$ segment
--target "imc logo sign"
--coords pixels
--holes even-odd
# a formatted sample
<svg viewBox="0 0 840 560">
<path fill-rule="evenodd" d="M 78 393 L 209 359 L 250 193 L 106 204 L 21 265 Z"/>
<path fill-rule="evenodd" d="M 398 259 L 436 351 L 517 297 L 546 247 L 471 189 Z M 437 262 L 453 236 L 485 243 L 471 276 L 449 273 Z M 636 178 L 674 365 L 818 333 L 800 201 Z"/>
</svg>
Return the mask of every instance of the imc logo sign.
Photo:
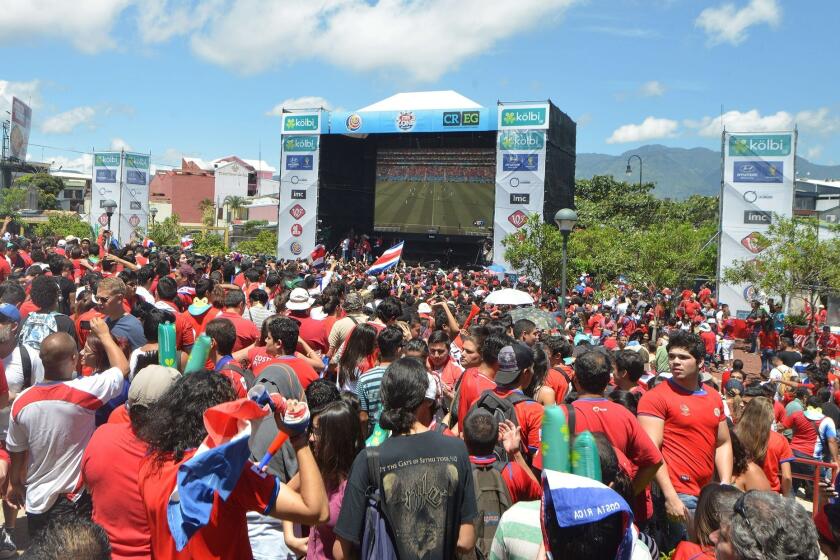
<svg viewBox="0 0 840 560">
<path fill-rule="evenodd" d="M 546 108 L 511 108 L 509 109 L 503 109 L 501 115 L 501 127 L 526 127 L 541 126 L 546 123 Z"/>
<path fill-rule="evenodd" d="M 729 138 L 729 156 L 786 156 L 790 155 L 792 147 L 792 138 L 790 134 L 770 134 L 766 135 L 731 135 Z"/>
<path fill-rule="evenodd" d="M 480 123 L 480 111 L 464 111 L 460 112 L 443 112 L 443 127 L 469 127 L 478 126 Z"/>
<path fill-rule="evenodd" d="M 537 151 L 543 149 L 545 144 L 545 136 L 543 131 L 504 131 L 499 133 L 499 145 L 502 151 Z"/>
<path fill-rule="evenodd" d="M 319 115 L 287 115 L 284 119 L 284 131 L 315 131 L 319 130 Z"/>
<path fill-rule="evenodd" d="M 318 147 L 318 136 L 289 136 L 283 140 L 283 147 L 286 152 L 297 152 L 316 151 Z"/>
<path fill-rule="evenodd" d="M 767 211 L 762 211 L 748 210 L 744 212 L 744 224 L 757 225 L 770 225 L 772 222 L 772 213 Z"/>
</svg>

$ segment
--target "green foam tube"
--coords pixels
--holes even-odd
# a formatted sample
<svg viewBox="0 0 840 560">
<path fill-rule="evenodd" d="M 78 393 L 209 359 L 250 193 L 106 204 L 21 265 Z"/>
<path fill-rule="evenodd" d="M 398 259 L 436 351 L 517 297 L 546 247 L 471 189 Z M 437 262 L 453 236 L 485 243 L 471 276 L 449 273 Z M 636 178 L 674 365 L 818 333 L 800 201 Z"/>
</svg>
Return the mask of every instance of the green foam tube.
<svg viewBox="0 0 840 560">
<path fill-rule="evenodd" d="M 167 322 L 158 325 L 159 365 L 176 368 L 177 369 L 179 364 L 176 363 L 177 352 L 176 347 L 176 335 L 174 323 Z"/>
<path fill-rule="evenodd" d="M 203 370 L 205 367 L 211 344 L 211 339 L 205 334 L 200 334 L 197 338 L 190 353 L 184 374 L 186 374 Z"/>
<path fill-rule="evenodd" d="M 374 447 L 378 446 L 386 440 L 390 435 L 390 430 L 387 430 L 381 427 L 379 423 L 377 423 L 372 434 L 367 438 L 366 443 L 366 447 Z"/>
<path fill-rule="evenodd" d="M 541 434 L 541 451 L 544 469 L 567 473 L 570 472 L 569 445 L 569 430 L 563 410 L 558 405 L 545 406 Z"/>
<path fill-rule="evenodd" d="M 584 431 L 575 438 L 572 449 L 572 473 L 576 475 L 586 477 L 601 482 L 602 476 L 597 444 L 592 433 L 588 431 Z"/>
</svg>

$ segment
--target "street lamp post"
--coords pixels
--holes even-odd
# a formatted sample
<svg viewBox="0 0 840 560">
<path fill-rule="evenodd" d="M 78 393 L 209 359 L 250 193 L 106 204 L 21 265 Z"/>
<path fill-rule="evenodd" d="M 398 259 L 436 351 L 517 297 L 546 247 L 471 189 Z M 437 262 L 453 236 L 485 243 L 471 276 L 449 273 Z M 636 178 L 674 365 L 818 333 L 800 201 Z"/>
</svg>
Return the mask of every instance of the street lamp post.
<svg viewBox="0 0 840 560">
<path fill-rule="evenodd" d="M 151 225 L 154 225 L 155 223 L 156 214 L 158 213 L 158 209 L 155 207 L 151 207 L 149 211 L 149 212 L 151 219 Z"/>
<path fill-rule="evenodd" d="M 634 154 L 627 158 L 629 159 L 627 161 L 626 173 L 628 176 L 632 174 L 632 168 L 630 164 L 631 159 L 635 157 L 639 160 L 640 167 L 639 172 L 639 187 L 642 188 L 642 174 L 643 166 L 642 159 L 638 154 Z"/>
<path fill-rule="evenodd" d="M 117 207 L 117 203 L 111 199 L 107 199 L 102 201 L 102 205 L 105 209 L 107 217 L 107 222 L 108 238 L 105 245 L 106 249 L 106 252 L 109 252 L 111 241 L 112 236 L 111 229 L 111 220 L 115 210 Z"/>
<path fill-rule="evenodd" d="M 566 306 L 567 282 L 567 245 L 569 236 L 573 229 L 578 218 L 576 212 L 572 209 L 564 208 L 556 212 L 554 219 L 555 222 L 562 235 L 562 263 L 561 286 L 561 308 L 563 315 L 563 319 L 565 324 Z"/>
</svg>

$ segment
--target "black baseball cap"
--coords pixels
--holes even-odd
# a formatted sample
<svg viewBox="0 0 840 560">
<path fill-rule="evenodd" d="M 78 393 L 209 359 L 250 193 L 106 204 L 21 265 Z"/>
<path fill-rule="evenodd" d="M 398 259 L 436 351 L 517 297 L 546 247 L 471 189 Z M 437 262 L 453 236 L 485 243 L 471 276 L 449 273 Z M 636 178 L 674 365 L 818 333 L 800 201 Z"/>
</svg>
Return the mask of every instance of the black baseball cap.
<svg viewBox="0 0 840 560">
<path fill-rule="evenodd" d="M 533 351 L 523 343 L 516 342 L 513 344 L 502 348 L 499 352 L 497 360 L 499 367 L 495 379 L 497 385 L 507 386 L 515 383 L 523 370 L 533 366 Z"/>
</svg>

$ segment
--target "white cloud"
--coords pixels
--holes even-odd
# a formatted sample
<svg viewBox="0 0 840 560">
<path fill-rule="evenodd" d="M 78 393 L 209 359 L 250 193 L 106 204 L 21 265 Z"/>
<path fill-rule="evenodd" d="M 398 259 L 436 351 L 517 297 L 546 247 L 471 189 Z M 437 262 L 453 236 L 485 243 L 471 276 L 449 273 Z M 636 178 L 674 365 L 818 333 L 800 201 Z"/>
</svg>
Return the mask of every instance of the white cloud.
<svg viewBox="0 0 840 560">
<path fill-rule="evenodd" d="M 777 0 L 750 0 L 746 5 L 739 9 L 734 5 L 730 3 L 703 10 L 695 21 L 695 25 L 705 30 L 710 46 L 728 42 L 733 45 L 738 45 L 748 37 L 747 30 L 754 25 L 765 24 L 775 27 L 780 24 L 782 11 Z"/>
<path fill-rule="evenodd" d="M 662 118 L 656 118 L 651 116 L 646 118 L 641 124 L 630 124 L 624 125 L 615 130 L 607 140 L 608 144 L 621 143 L 638 142 L 675 136 L 679 125 L 678 121 Z"/>
<path fill-rule="evenodd" d="M 12 101 L 12 97 L 17 97 L 29 105 L 33 110 L 39 108 L 41 104 L 41 98 L 40 91 L 41 83 L 38 79 L 24 82 L 0 80 L 0 110 L 5 111 L 11 109 Z"/>
<path fill-rule="evenodd" d="M 822 155 L 823 150 L 823 146 L 819 145 L 814 145 L 806 150 L 805 155 L 807 159 L 812 161 L 818 158 Z"/>
<path fill-rule="evenodd" d="M 69 41 L 77 49 L 86 53 L 94 53 L 116 45 L 110 34 L 113 26 L 120 13 L 130 4 L 132 0 L 84 0 L 73 2 L 62 0 L 4 0 L 0 16 L 0 41 L 17 44 L 30 41 L 34 37 L 40 36 L 50 39 L 63 39 Z"/>
<path fill-rule="evenodd" d="M 645 97 L 656 97 L 664 95 L 665 91 L 665 86 L 659 81 L 654 80 L 643 83 L 639 90 L 639 94 Z"/>
<path fill-rule="evenodd" d="M 720 116 L 709 116 L 696 120 L 688 120 L 684 121 L 685 126 L 696 129 L 699 135 L 710 137 L 720 136 L 724 125 L 727 130 L 735 132 L 764 132 L 790 130 L 796 127 L 803 130 L 820 134 L 825 134 L 840 131 L 840 117 L 832 115 L 827 108 L 821 108 L 814 110 L 802 110 L 795 114 L 785 111 L 779 111 L 773 114 L 763 115 L 756 109 L 743 112 L 736 110 L 729 111 Z"/>
<path fill-rule="evenodd" d="M 334 108 L 331 102 L 323 97 L 315 96 L 305 96 L 296 98 L 288 98 L 274 106 L 270 111 L 265 114 L 269 116 L 281 116 L 283 109 L 300 109 L 323 108 L 329 110 L 333 110 Z"/>
<path fill-rule="evenodd" d="M 471 57 L 486 51 L 498 42 L 561 16 L 565 9 L 580 0 L 521 0 L 515 3 L 474 0 L 380 0 L 374 3 L 364 0 L 298 0 L 282 2 L 264 2 L 260 0 L 234 0 L 228 9 L 215 12 L 203 30 L 191 36 L 191 45 L 196 54 L 214 63 L 246 73 L 255 73 L 280 64 L 309 59 L 321 59 L 344 69 L 359 71 L 391 70 L 418 81 L 433 81 Z"/>
<path fill-rule="evenodd" d="M 50 168 L 54 170 L 61 168 L 61 170 L 74 170 L 81 171 L 88 174 L 91 173 L 92 165 L 92 154 L 83 154 L 74 158 L 62 156 L 49 156 L 44 158 L 45 162 L 50 162 Z"/>
<path fill-rule="evenodd" d="M 111 143 L 109 149 L 113 151 L 131 151 L 134 149 L 130 145 L 121 138 L 116 137 L 111 140 Z"/>
<path fill-rule="evenodd" d="M 78 126 L 91 122 L 96 112 L 94 108 L 89 106 L 84 106 L 71 109 L 62 113 L 57 114 L 45 120 L 41 126 L 41 132 L 55 134 L 64 134 L 72 132 Z"/>
</svg>

